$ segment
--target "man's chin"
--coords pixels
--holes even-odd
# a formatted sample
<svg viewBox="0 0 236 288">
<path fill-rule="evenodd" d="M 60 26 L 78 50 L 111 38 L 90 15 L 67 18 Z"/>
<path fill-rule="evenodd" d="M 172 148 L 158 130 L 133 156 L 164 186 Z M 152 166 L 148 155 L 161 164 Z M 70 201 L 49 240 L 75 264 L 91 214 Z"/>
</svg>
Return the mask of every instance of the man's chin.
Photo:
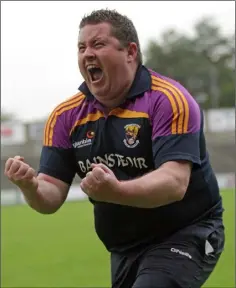
<svg viewBox="0 0 236 288">
<path fill-rule="evenodd" d="M 106 90 L 105 91 L 104 87 L 97 87 L 92 85 L 89 87 L 91 92 L 95 97 L 102 98 L 106 97 L 107 93 L 108 94 Z"/>
</svg>

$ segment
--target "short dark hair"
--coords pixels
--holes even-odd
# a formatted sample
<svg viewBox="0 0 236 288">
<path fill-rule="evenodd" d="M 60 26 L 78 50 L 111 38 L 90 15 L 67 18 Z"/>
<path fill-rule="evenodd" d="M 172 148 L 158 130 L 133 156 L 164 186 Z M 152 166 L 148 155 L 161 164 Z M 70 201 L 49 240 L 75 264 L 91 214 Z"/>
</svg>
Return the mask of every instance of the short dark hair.
<svg viewBox="0 0 236 288">
<path fill-rule="evenodd" d="M 103 9 L 99 10 L 95 10 L 90 14 L 83 17 L 80 23 L 79 28 L 80 29 L 89 24 L 97 24 L 105 22 L 111 24 L 112 28 L 112 35 L 117 38 L 124 47 L 127 47 L 130 42 L 135 42 L 137 45 L 138 49 L 137 60 L 138 64 L 142 64 L 142 56 L 138 35 L 135 27 L 132 21 L 126 16 L 122 15 L 115 10 Z"/>
</svg>

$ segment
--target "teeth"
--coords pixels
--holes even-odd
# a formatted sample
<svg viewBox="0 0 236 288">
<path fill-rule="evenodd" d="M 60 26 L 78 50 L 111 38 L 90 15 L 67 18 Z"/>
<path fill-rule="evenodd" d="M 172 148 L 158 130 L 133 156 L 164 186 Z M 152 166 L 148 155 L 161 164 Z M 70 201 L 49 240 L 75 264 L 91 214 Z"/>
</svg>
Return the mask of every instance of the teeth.
<svg viewBox="0 0 236 288">
<path fill-rule="evenodd" d="M 88 71 L 89 70 L 95 68 L 100 68 L 95 65 L 91 64 L 87 66 Z"/>
</svg>

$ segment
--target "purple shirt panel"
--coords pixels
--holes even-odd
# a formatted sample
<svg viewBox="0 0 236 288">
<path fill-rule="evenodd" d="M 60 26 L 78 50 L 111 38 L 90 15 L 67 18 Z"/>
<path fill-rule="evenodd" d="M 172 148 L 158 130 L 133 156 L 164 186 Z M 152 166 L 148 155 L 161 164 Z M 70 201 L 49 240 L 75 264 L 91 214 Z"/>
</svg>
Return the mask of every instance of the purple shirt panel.
<svg viewBox="0 0 236 288">
<path fill-rule="evenodd" d="M 91 113 L 96 113 L 94 106 L 88 101 L 84 98 L 83 99 L 79 99 L 72 104 L 74 105 L 68 105 L 66 110 L 61 113 L 59 112 L 63 109 L 58 110 L 58 115 L 55 115 L 55 124 L 53 128 L 51 128 L 53 132 L 52 142 L 52 146 L 65 149 L 72 148 L 72 145 L 70 139 L 70 132 L 74 125 L 80 120 L 81 120 Z"/>
<path fill-rule="evenodd" d="M 148 114 L 149 116 L 149 112 L 150 108 L 149 109 L 150 103 L 150 91 L 147 92 L 146 91 L 142 97 L 138 97 L 134 100 L 136 101 L 128 101 L 124 108 L 125 109 L 138 112 L 142 112 Z"/>
<path fill-rule="evenodd" d="M 159 136 L 165 136 L 173 134 L 194 133 L 200 130 L 201 117 L 200 110 L 199 106 L 195 100 L 185 88 L 179 83 L 167 77 L 165 77 L 155 72 L 151 71 L 151 74 L 161 80 L 159 84 L 159 80 L 152 81 L 158 91 L 153 90 L 152 89 L 151 96 L 151 102 L 150 106 L 151 110 L 151 120 L 153 128 L 153 139 Z M 166 94 L 168 94 L 174 102 L 176 106 L 178 112 L 174 114 L 176 114 L 176 122 L 178 122 L 182 117 L 182 121 L 187 121 L 187 128 L 185 132 L 184 130 L 180 133 L 173 133 L 171 128 L 174 115 L 173 109 L 170 101 Z M 178 96 L 182 92 L 182 97 L 178 97 L 181 104 L 184 109 L 180 110 L 179 105 L 173 91 L 178 92 Z M 166 93 L 157 89 L 164 89 Z M 162 82 L 164 79 L 165 83 Z M 168 86 L 171 84 L 173 86 Z M 183 97 L 185 101 L 181 98 Z M 165 85 L 163 88 L 163 84 Z"/>
</svg>

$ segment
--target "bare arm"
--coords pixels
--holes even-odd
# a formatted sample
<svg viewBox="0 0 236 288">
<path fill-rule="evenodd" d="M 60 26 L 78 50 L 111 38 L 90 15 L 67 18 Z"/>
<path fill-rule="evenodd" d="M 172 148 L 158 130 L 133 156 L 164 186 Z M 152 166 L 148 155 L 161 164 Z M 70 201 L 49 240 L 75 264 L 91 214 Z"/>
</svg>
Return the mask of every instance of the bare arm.
<svg viewBox="0 0 236 288">
<path fill-rule="evenodd" d="M 153 208 L 169 204 L 177 201 L 181 201 L 184 196 L 188 186 L 191 172 L 191 163 L 186 161 L 174 162 L 176 161 L 171 161 L 165 163 L 158 169 L 139 178 L 134 180 L 121 182 L 120 185 L 121 197 L 120 204 L 144 208 Z"/>
<path fill-rule="evenodd" d="M 37 176 L 36 180 L 38 184 L 37 186 L 37 190 L 34 192 L 29 189 L 25 188 L 20 188 L 26 200 L 30 207 L 40 213 L 45 214 L 51 214 L 56 212 L 62 205 L 66 199 L 68 194 L 69 188 L 68 184 L 60 180 L 42 173 Z"/>
<path fill-rule="evenodd" d="M 23 157 L 16 156 L 13 158 L 9 158 L 5 165 L 5 174 L 12 183 L 19 187 L 23 194 L 27 203 L 29 204 L 29 206 L 38 212 L 44 214 L 50 214 L 55 212 L 59 209 L 66 199 L 69 189 L 69 185 L 66 183 L 60 180 L 42 173 L 37 176 L 33 168 L 32 168 L 26 163 L 24 161 Z"/>
</svg>

